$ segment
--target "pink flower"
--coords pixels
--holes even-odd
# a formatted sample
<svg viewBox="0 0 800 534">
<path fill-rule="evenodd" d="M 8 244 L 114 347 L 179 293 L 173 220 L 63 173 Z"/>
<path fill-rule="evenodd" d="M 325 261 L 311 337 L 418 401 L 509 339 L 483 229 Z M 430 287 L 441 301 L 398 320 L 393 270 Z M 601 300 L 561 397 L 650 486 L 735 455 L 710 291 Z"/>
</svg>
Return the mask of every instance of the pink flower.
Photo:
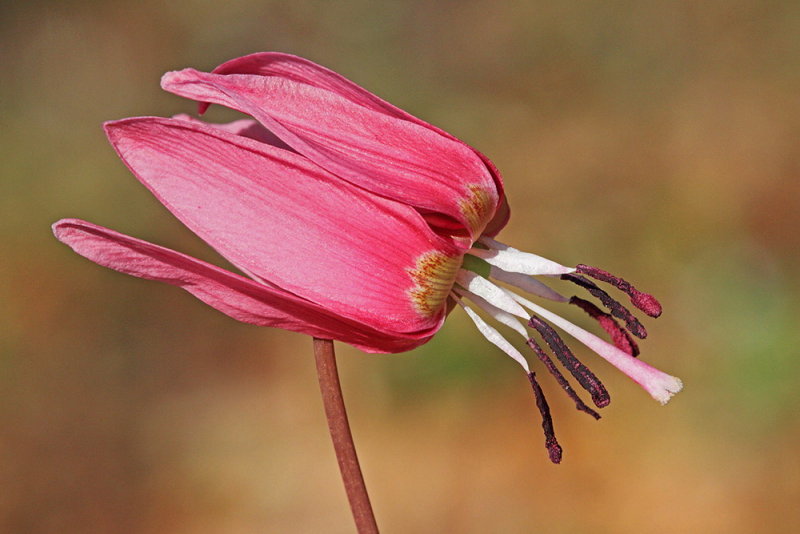
<svg viewBox="0 0 800 534">
<path fill-rule="evenodd" d="M 423 344 L 435 334 L 454 305 L 461 305 L 484 336 L 520 363 L 529 375 L 543 417 L 547 446 L 554 461 L 561 459 L 545 400 L 524 356 L 464 301 L 482 309 L 491 318 L 517 331 L 581 409 L 600 417 L 580 400 L 548 355 L 516 318 L 527 320 L 600 408 L 610 400 L 598 379 L 572 355 L 550 323 L 578 339 L 642 385 L 655 398 L 664 403 L 681 388 L 680 381 L 634 358 L 639 351 L 630 334 L 643 338 L 647 333 L 632 313 L 581 274 L 612 284 L 630 295 L 632 304 L 652 317 L 660 314 L 660 304 L 618 277 L 587 265 L 571 268 L 512 248 L 492 239 L 508 221 L 509 213 L 499 172 L 485 156 L 449 134 L 397 108 L 333 72 L 302 58 L 280 53 L 260 53 L 228 61 L 209 74 L 190 69 L 164 74 L 163 89 L 200 102 L 201 113 L 213 102 L 253 117 L 223 125 L 206 123 L 188 116 L 131 118 L 105 123 L 107 137 L 130 170 L 176 217 L 245 274 L 233 273 L 180 253 L 81 220 L 63 219 L 53 226 L 56 237 L 93 262 L 121 272 L 182 287 L 211 306 L 240 321 L 339 340 L 371 352 L 402 352 Z M 539 297 L 580 306 L 612 337 L 612 345 L 511 291 L 508 285 Z M 585 288 L 608 308 L 608 314 L 584 299 L 564 297 L 532 276 L 560 276 Z"/>
</svg>

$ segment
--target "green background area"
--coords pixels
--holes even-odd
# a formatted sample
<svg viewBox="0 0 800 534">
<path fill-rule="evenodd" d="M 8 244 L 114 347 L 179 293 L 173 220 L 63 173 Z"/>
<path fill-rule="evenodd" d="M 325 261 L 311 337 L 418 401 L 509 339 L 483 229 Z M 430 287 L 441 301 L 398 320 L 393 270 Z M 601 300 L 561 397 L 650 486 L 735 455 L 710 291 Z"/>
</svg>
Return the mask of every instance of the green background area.
<svg viewBox="0 0 800 534">
<path fill-rule="evenodd" d="M 150 533 L 352 532 L 351 522 L 319 401 L 310 340 L 302 335 L 238 324 L 174 288 L 126 277 L 81 260 L 53 238 L 48 226 L 61 217 L 78 217 L 222 264 L 220 259 L 155 201 L 117 159 L 99 127 L 105 119 L 195 112 L 193 104 L 158 89 L 162 72 L 189 66 L 204 70 L 232 57 L 266 49 L 296 53 L 333 68 L 383 97 L 462 138 L 492 158 L 505 177 L 513 217 L 500 238 L 511 245 L 569 264 L 588 263 L 622 274 L 661 298 L 665 311 L 642 346 L 643 359 L 685 380 L 686 390 L 662 408 L 629 380 L 584 349 L 575 350 L 607 384 L 614 400 L 599 423 L 579 413 L 542 373 L 565 455 L 560 467 L 548 463 L 530 387 L 517 365 L 483 340 L 459 309 L 432 342 L 406 355 L 368 355 L 339 344 L 340 367 L 353 428 L 379 523 L 385 532 L 714 533 L 793 532 L 800 526 L 800 354 L 800 3 L 791 1 L 631 2 L 382 2 L 148 1 L 4 2 L 0 7 L 0 214 L 0 531 L 12 533 Z M 555 304 L 550 308 L 592 328 L 586 318 Z M 210 120 L 230 120 L 234 114 L 212 108 Z"/>
</svg>

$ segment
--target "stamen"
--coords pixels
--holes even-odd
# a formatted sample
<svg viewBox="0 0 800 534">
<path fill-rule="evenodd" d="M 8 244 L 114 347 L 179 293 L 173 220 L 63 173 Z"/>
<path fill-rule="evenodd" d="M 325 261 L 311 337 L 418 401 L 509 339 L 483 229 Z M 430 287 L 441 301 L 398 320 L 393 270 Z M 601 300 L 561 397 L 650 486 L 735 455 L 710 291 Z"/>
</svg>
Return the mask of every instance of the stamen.
<svg viewBox="0 0 800 534">
<path fill-rule="evenodd" d="M 585 390 L 589 392 L 595 405 L 600 408 L 607 406 L 610 402 L 610 395 L 597 377 L 583 364 L 576 358 L 554 329 L 540 318 L 534 315 L 530 320 L 530 325 L 540 333 L 555 355 Z"/>
<path fill-rule="evenodd" d="M 615 346 L 634 357 L 638 356 L 640 352 L 637 344 L 632 338 L 627 330 L 620 326 L 612 316 L 602 311 L 595 305 L 591 302 L 574 296 L 570 298 L 569 303 L 576 305 L 598 322 L 601 327 L 609 334 Z"/>
<path fill-rule="evenodd" d="M 662 404 L 666 404 L 674 394 L 680 391 L 683 387 L 680 379 L 669 375 L 653 367 L 623 351 L 593 334 L 538 305 L 520 296 L 509 292 L 509 295 L 526 308 L 543 317 L 563 330 L 595 352 L 644 388 L 651 396 Z"/>
<path fill-rule="evenodd" d="M 650 316 L 655 318 L 660 316 L 662 312 L 662 307 L 656 298 L 651 295 L 638 290 L 628 282 L 601 269 L 582 264 L 575 266 L 578 273 L 585 274 L 593 278 L 610 284 L 629 295 L 631 302 L 634 306 Z"/>
<path fill-rule="evenodd" d="M 544 298 L 558 302 L 568 302 L 568 299 L 540 281 L 528 275 L 505 271 L 495 266 L 491 266 L 490 271 L 490 276 L 495 279 L 512 285 L 528 293 Z"/>
<path fill-rule="evenodd" d="M 482 298 L 461 288 L 454 288 L 454 292 L 459 296 L 467 298 L 497 321 L 511 328 L 521 335 L 525 339 L 529 338 L 527 332 L 521 322 L 514 316 L 492 305 Z"/>
<path fill-rule="evenodd" d="M 600 419 L 600 415 L 583 402 L 564 376 L 555 365 L 549 356 L 534 339 L 528 339 L 527 343 L 534 351 L 540 360 L 554 377 L 559 384 L 575 403 L 577 409 L 586 413 L 592 416 L 596 419 Z"/>
<path fill-rule="evenodd" d="M 456 277 L 456 282 L 466 290 L 481 297 L 493 305 L 500 309 L 518 317 L 527 318 L 528 314 L 525 311 L 506 291 L 492 283 L 488 280 L 470 271 L 460 269 Z"/>
<path fill-rule="evenodd" d="M 569 281 L 584 288 L 601 301 L 610 311 L 613 316 L 618 318 L 625 322 L 628 329 L 632 334 L 642 339 L 646 338 L 647 333 L 644 327 L 628 309 L 601 289 L 595 284 L 584 277 L 572 274 L 561 275 L 561 279 Z"/>
<path fill-rule="evenodd" d="M 557 381 L 575 403 L 578 409 L 592 415 L 596 420 L 600 418 L 599 414 L 586 405 L 577 395 L 575 391 L 547 354 L 534 340 L 529 338 L 527 333 L 521 323 L 512 315 L 490 304 L 480 297 L 462 289 L 455 288 L 454 292 L 460 296 L 465 296 L 496 320 L 518 332 L 526 341 Z M 474 313 L 456 297 L 457 302 L 462 305 L 470 316 L 475 322 Z M 488 324 L 484 323 L 484 328 L 493 329 Z M 479 330 L 483 331 L 479 325 Z M 478 316 L 478 320 L 482 321 Z"/>
<path fill-rule="evenodd" d="M 530 372 L 527 361 L 521 353 L 494 328 L 487 323 L 470 308 L 463 303 L 458 297 L 454 297 L 457 302 L 465 311 L 472 320 L 481 334 L 491 343 L 495 345 L 522 366 L 526 372 Z"/>
<path fill-rule="evenodd" d="M 488 263 L 509 272 L 514 272 L 532 275 L 557 275 L 575 272 L 574 268 L 564 266 L 553 261 L 534 254 L 524 252 L 486 237 L 481 237 L 479 243 L 489 247 L 489 249 L 473 248 L 469 250 L 468 254 L 484 259 Z"/>
<path fill-rule="evenodd" d="M 547 448 L 550 460 L 556 464 L 560 463 L 562 456 L 562 449 L 555 436 L 552 419 L 548 405 L 543 392 L 535 377 L 535 373 L 530 372 L 528 375 L 534 394 L 537 406 L 540 412 L 542 419 L 542 426 L 545 437 L 545 447 Z"/>
</svg>

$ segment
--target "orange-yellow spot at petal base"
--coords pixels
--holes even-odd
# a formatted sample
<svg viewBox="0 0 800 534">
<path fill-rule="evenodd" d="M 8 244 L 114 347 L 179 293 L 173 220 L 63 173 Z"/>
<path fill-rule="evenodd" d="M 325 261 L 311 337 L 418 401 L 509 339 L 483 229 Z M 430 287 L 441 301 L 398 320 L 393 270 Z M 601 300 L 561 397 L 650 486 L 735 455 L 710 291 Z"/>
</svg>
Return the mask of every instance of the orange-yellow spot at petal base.
<svg viewBox="0 0 800 534">
<path fill-rule="evenodd" d="M 431 317 L 442 309 L 455 281 L 456 275 L 462 263 L 462 256 L 450 256 L 438 251 L 430 251 L 421 255 L 417 260 L 414 268 L 408 269 L 409 274 L 414 282 L 414 286 L 408 290 L 413 306 L 422 316 Z"/>
<path fill-rule="evenodd" d="M 466 197 L 459 201 L 459 207 L 467 222 L 470 226 L 473 236 L 479 236 L 493 215 L 496 208 L 497 200 L 497 194 L 489 191 L 484 187 L 475 184 L 466 186 L 469 192 Z"/>
</svg>

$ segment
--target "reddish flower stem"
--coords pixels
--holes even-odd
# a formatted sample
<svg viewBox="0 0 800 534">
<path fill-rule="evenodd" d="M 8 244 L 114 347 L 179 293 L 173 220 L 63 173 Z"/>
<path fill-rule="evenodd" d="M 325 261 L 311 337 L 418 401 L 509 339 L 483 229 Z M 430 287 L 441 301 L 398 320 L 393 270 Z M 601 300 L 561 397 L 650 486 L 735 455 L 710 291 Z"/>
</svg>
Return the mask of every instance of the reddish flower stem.
<svg viewBox="0 0 800 534">
<path fill-rule="evenodd" d="M 359 464 L 347 416 L 340 385 L 332 340 L 314 338 L 314 351 L 322 398 L 330 432 L 352 514 L 359 534 L 378 534 L 378 529 Z"/>
</svg>

